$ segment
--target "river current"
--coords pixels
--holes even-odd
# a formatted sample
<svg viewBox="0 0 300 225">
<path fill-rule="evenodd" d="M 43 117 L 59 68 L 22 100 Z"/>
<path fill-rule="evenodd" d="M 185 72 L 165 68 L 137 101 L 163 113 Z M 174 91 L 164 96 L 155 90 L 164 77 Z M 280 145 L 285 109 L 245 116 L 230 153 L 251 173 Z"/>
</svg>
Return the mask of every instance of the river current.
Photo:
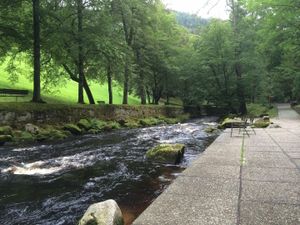
<svg viewBox="0 0 300 225">
<path fill-rule="evenodd" d="M 204 131 L 206 127 L 211 125 L 216 118 L 205 118 L 197 120 L 193 120 L 187 123 L 172 125 L 165 125 L 147 128 L 127 130 L 123 129 L 95 135 L 87 135 L 79 137 L 73 137 L 63 141 L 24 146 L 0 146 L 0 225 L 75 225 L 88 207 L 91 204 L 109 199 L 113 199 L 117 201 L 124 215 L 126 224 L 128 225 L 182 172 L 215 138 L 216 134 L 208 134 Z M 160 143 L 181 143 L 186 145 L 186 150 L 183 162 L 178 165 L 172 165 L 150 162 L 145 159 L 145 154 L 148 149 Z"/>
</svg>

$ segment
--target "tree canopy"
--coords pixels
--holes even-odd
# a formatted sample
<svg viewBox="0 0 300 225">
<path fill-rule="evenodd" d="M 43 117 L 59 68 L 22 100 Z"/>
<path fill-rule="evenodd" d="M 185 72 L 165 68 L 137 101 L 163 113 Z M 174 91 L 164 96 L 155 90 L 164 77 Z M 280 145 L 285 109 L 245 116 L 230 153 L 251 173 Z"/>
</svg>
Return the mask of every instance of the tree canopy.
<svg viewBox="0 0 300 225">
<path fill-rule="evenodd" d="M 246 103 L 266 103 L 272 99 L 277 101 L 300 100 L 300 16 L 300 3 L 292 0 L 229 0 L 228 5 L 231 13 L 228 21 L 214 19 L 206 20 L 196 16 L 167 10 L 160 0 L 56 0 L 49 1 L 28 0 L 1 0 L 0 5 L 0 59 L 4 59 L 22 54 L 32 62 L 33 72 L 34 93 L 33 102 L 42 102 L 41 93 L 68 79 L 75 81 L 78 85 L 78 103 L 85 103 L 84 91 L 90 104 L 96 104 L 90 87 L 90 82 L 108 83 L 109 103 L 113 105 L 113 96 L 114 82 L 123 87 L 123 104 L 128 104 L 128 94 L 139 96 L 142 104 L 158 104 L 162 98 L 167 104 L 172 97 L 181 99 L 185 105 L 196 105 L 211 104 L 225 107 L 234 112 L 246 113 Z M 7 68 L 12 71 L 14 63 L 12 59 Z"/>
</svg>

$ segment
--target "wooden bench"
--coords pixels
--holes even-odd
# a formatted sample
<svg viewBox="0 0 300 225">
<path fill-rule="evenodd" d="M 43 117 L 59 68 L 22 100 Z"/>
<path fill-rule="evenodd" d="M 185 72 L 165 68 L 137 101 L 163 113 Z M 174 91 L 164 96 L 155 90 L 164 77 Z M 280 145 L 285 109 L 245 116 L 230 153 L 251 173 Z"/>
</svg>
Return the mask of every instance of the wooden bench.
<svg viewBox="0 0 300 225">
<path fill-rule="evenodd" d="M 29 93 L 29 91 L 28 90 L 24 90 L 10 89 L 0 89 L 0 97 L 16 97 L 16 102 L 18 97 L 24 97 L 28 95 Z"/>
</svg>

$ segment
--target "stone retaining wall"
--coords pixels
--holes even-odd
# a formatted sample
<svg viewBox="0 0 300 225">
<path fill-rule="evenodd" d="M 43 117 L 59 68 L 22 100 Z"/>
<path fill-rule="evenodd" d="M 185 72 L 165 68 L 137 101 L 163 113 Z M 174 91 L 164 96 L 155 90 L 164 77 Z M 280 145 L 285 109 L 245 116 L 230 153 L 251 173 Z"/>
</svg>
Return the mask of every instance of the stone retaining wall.
<svg viewBox="0 0 300 225">
<path fill-rule="evenodd" d="M 55 107 L 51 108 L 50 106 L 46 108 L 40 109 L 27 109 L 23 111 L 19 110 L 14 111 L 12 110 L 0 110 L 0 125 L 4 125 L 21 126 L 27 123 L 41 124 L 45 123 L 54 124 L 76 122 L 83 118 L 96 118 L 104 120 L 125 120 L 130 118 L 135 119 L 158 116 L 172 117 L 176 117 L 184 113 L 184 109 L 180 107 L 162 106 L 134 106 L 112 105 L 98 105 L 100 106 L 75 107 L 77 106 Z"/>
</svg>

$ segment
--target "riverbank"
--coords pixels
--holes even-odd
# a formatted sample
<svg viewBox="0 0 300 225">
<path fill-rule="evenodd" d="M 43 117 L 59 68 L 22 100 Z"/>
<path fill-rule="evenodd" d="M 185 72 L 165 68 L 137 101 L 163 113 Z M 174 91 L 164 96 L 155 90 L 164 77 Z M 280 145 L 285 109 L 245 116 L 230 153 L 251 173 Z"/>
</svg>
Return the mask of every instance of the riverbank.
<svg viewBox="0 0 300 225">
<path fill-rule="evenodd" d="M 0 147 L 0 201 L 2 213 L 0 217 L 0 224 L 9 224 L 13 225 L 38 223 L 43 224 L 76 224 L 91 204 L 109 199 L 115 199 L 125 215 L 126 224 L 130 224 L 169 184 L 174 178 L 178 177 L 182 170 L 213 141 L 217 134 L 205 132 L 206 128 L 210 127 L 215 118 L 204 118 L 183 123 L 172 125 L 160 125 L 152 127 L 132 129 L 122 129 L 96 134 L 88 134 L 71 137 L 61 141 L 48 142 L 29 144 L 22 144 L 17 146 L 9 145 Z M 145 159 L 146 151 L 162 143 L 180 143 L 186 146 L 185 158 L 180 165 L 172 165 L 153 162 Z"/>
</svg>

